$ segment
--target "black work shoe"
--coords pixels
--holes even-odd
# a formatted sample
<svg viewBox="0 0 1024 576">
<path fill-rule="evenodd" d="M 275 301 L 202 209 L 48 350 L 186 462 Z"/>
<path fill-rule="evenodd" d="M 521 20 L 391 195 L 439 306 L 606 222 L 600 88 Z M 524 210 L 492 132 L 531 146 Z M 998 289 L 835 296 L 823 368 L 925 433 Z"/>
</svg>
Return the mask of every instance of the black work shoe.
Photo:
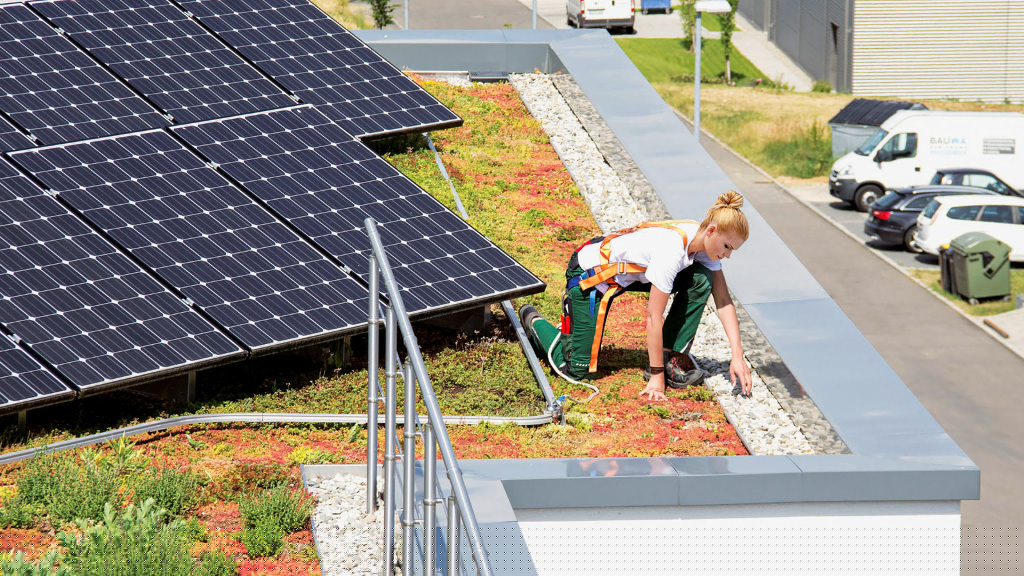
<svg viewBox="0 0 1024 576">
<path fill-rule="evenodd" d="M 705 377 L 705 373 L 696 367 L 687 371 L 681 367 L 678 357 L 666 353 L 665 364 L 665 378 L 666 386 L 675 389 L 683 389 L 701 384 Z M 649 366 L 644 369 L 644 380 L 649 382 L 650 376 L 650 368 Z"/>
</svg>

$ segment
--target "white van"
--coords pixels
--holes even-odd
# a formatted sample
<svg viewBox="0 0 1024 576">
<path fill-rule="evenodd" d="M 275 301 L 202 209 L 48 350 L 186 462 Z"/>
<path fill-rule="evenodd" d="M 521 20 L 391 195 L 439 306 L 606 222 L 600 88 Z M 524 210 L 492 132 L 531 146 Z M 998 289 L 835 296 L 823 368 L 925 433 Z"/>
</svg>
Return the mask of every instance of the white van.
<svg viewBox="0 0 1024 576">
<path fill-rule="evenodd" d="M 629 34 L 634 32 L 636 0 L 567 0 L 566 8 L 567 12 L 567 24 L 579 28 L 620 28 Z"/>
<path fill-rule="evenodd" d="M 920 110 L 902 110 L 895 112 L 861 147 L 835 160 L 829 182 L 830 193 L 841 200 L 853 203 L 859 211 L 867 211 L 872 202 L 881 196 L 886 188 L 898 188 L 927 184 L 938 169 L 953 167 L 967 167 L 989 170 L 1017 189 L 1024 187 L 1024 152 L 1017 144 L 1024 144 L 1024 114 L 1011 112 L 963 112 Z"/>
</svg>

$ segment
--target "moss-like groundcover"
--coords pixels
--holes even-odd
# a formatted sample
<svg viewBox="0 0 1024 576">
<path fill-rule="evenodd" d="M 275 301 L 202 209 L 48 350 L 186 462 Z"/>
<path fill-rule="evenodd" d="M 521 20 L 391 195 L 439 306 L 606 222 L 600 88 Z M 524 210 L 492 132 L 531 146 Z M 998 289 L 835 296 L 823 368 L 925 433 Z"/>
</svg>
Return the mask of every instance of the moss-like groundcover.
<svg viewBox="0 0 1024 576">
<path fill-rule="evenodd" d="M 308 521 L 310 500 L 299 487 L 299 463 L 365 463 L 366 431 L 363 426 L 249 426 L 214 425 L 179 428 L 61 454 L 48 454 L 0 470 L 0 554 L 13 574 L 49 573 L 38 566 L 56 563 L 71 574 L 98 574 L 110 564 L 139 566 L 126 574 L 232 575 L 249 574 L 301 576 L 320 573 Z M 464 126 L 432 135 L 471 218 L 469 222 L 549 284 L 547 292 L 529 299 L 548 317 L 557 316 L 564 263 L 577 244 L 600 232 L 541 128 L 507 83 L 462 88 L 431 81 L 422 84 L 466 120 Z M 567 403 L 567 423 L 528 428 L 511 425 L 453 426 L 448 430 L 459 458 L 516 458 L 746 454 L 745 449 L 710 392 L 702 388 L 669 393 L 670 401 L 650 404 L 635 397 L 644 385 L 639 367 L 645 363 L 643 332 L 644 296 L 630 293 L 619 298 L 609 321 L 597 384 L 602 393 L 588 404 Z M 185 412 L 130 391 L 32 412 L 28 436 L 9 428 L 0 437 L 4 453 L 151 419 L 190 413 L 259 412 L 364 413 L 366 393 L 365 338 L 352 339 L 350 363 L 340 366 L 341 345 L 220 368 L 200 375 L 200 400 Z M 545 403 L 501 308 L 493 305 L 491 321 L 480 333 L 464 334 L 423 325 L 416 328 L 445 414 L 521 416 L 541 413 Z M 439 174 L 432 153 L 418 141 L 392 142 L 389 160 L 454 210 L 451 191 Z M 585 398 L 588 392 L 552 378 L 555 394 Z M 118 543 L 136 542 L 130 550 Z"/>
</svg>

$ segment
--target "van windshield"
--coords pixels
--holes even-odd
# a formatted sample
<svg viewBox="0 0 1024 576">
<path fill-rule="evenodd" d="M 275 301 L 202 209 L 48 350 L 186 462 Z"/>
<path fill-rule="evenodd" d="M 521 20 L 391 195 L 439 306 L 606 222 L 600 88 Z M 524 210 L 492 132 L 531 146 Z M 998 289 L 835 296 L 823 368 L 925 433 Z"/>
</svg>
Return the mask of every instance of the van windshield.
<svg viewBox="0 0 1024 576">
<path fill-rule="evenodd" d="M 879 128 L 858 148 L 854 152 L 859 155 L 868 156 L 875 147 L 886 137 L 888 133 L 886 130 Z"/>
</svg>

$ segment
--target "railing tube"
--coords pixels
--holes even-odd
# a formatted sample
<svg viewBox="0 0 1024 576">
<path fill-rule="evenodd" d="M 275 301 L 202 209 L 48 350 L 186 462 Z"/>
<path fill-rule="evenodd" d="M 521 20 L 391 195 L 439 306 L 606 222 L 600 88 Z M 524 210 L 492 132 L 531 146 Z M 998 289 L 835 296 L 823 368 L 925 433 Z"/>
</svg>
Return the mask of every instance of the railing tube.
<svg viewBox="0 0 1024 576">
<path fill-rule="evenodd" d="M 456 500 L 454 496 L 449 496 L 447 500 L 447 517 L 448 521 L 447 534 L 447 544 L 448 548 L 447 565 L 447 576 L 458 576 L 460 573 L 460 545 L 461 541 L 460 534 L 460 518 Z"/>
<path fill-rule="evenodd" d="M 436 493 L 436 443 L 433 431 L 433 423 L 428 420 L 422 428 L 424 452 L 423 471 L 424 476 L 423 497 L 424 570 L 425 576 L 433 576 L 436 572 L 436 506 L 437 502 Z"/>
<path fill-rule="evenodd" d="M 388 293 L 392 308 L 395 310 L 405 346 L 410 356 L 410 363 L 415 371 L 430 421 L 442 422 L 443 418 L 420 352 L 407 312 L 401 299 L 395 278 L 387 259 L 375 221 L 370 217 L 364 221 L 375 256 L 378 260 Z M 465 522 L 474 560 L 479 574 L 489 576 L 493 574 L 483 543 L 478 524 L 476 520 L 465 483 L 457 464 L 449 436 L 445 427 L 439 427 L 435 430 L 440 449 L 463 521 Z"/>
<path fill-rule="evenodd" d="M 395 504 L 397 419 L 396 390 L 397 373 L 395 369 L 397 352 L 397 328 L 396 313 L 390 306 L 387 310 L 385 331 L 386 341 L 385 364 L 385 450 L 384 464 L 385 468 L 384 519 L 384 576 L 393 576 L 394 572 Z"/>
<path fill-rule="evenodd" d="M 403 513 L 403 562 L 402 566 L 403 576 L 411 576 L 414 572 L 414 540 L 415 485 L 416 423 L 417 419 L 416 408 L 416 381 L 413 367 L 411 362 L 407 362 L 404 375 L 405 393 L 404 401 L 405 411 L 405 419 L 403 424 L 404 436 L 403 463 L 404 467 L 403 486 L 404 490 Z"/>
<path fill-rule="evenodd" d="M 367 468 L 366 472 L 367 492 L 367 514 L 373 514 L 376 509 L 377 475 L 377 460 L 378 402 L 379 332 L 379 278 L 378 265 L 372 257 L 369 264 L 369 294 L 368 341 L 368 382 L 367 405 Z"/>
</svg>

